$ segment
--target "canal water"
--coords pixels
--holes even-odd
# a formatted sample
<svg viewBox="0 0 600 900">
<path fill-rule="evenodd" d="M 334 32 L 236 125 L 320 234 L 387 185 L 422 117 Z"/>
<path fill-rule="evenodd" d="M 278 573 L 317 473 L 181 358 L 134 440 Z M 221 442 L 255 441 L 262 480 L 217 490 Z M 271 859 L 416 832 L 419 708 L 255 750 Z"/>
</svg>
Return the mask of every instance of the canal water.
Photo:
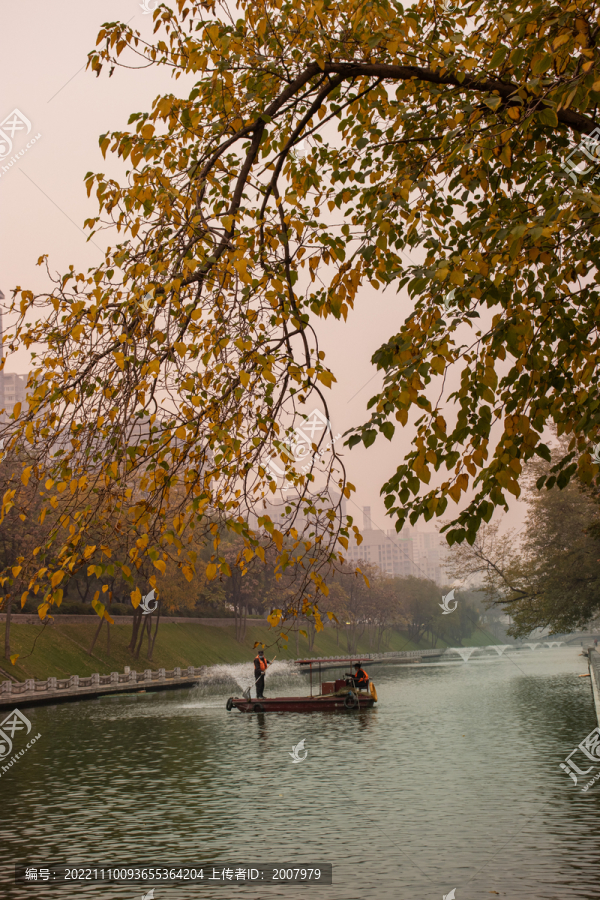
<svg viewBox="0 0 600 900">
<path fill-rule="evenodd" d="M 560 763 L 597 726 L 588 678 L 577 677 L 588 670 L 577 646 L 416 665 L 371 668 L 380 701 L 375 709 L 358 713 L 246 715 L 225 710 L 226 699 L 248 683 L 249 667 L 221 666 L 206 684 L 193 690 L 140 694 L 24 710 L 41 738 L 0 777 L 1 897 L 6 898 L 98 898 L 104 900 L 142 900 L 148 884 L 89 884 L 49 887 L 40 883 L 14 884 L 13 865 L 196 865 L 333 865 L 333 885 L 236 884 L 155 885 L 154 900 L 257 898 L 296 900 L 440 900 L 449 894 L 456 900 L 502 897 L 529 900 L 596 898 L 600 895 L 600 782 L 585 793 L 560 768 Z M 306 693 L 307 679 L 280 663 L 267 680 L 267 695 Z M 303 740 L 307 757 L 295 764 L 290 752 Z"/>
</svg>

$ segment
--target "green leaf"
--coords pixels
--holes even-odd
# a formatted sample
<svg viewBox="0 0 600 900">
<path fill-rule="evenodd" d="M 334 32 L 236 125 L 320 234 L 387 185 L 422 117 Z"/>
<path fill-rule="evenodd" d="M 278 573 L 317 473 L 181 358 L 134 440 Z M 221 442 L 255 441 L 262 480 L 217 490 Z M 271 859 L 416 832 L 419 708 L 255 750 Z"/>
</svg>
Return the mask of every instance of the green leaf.
<svg viewBox="0 0 600 900">
<path fill-rule="evenodd" d="M 483 99 L 486 106 L 495 111 L 501 105 L 502 101 L 501 97 L 497 96 L 491 96 Z"/>
<path fill-rule="evenodd" d="M 551 53 L 546 53 L 541 59 L 537 60 L 532 67 L 532 71 L 534 75 L 538 75 L 543 73 L 553 65 L 554 57 Z"/>
<path fill-rule="evenodd" d="M 523 60 L 527 52 L 526 47 L 518 47 L 510 53 L 510 60 L 511 64 L 515 67 L 519 66 Z"/>
<path fill-rule="evenodd" d="M 547 106 L 546 108 L 537 113 L 536 116 L 537 119 L 541 124 L 552 127 L 556 127 L 558 124 L 558 118 L 555 111 Z"/>
<path fill-rule="evenodd" d="M 363 442 L 366 448 L 372 445 L 376 439 L 378 433 L 374 429 L 370 429 L 363 432 Z"/>
<path fill-rule="evenodd" d="M 508 47 L 502 45 L 497 48 L 492 57 L 489 64 L 491 69 L 499 67 L 503 62 L 508 52 Z"/>
</svg>

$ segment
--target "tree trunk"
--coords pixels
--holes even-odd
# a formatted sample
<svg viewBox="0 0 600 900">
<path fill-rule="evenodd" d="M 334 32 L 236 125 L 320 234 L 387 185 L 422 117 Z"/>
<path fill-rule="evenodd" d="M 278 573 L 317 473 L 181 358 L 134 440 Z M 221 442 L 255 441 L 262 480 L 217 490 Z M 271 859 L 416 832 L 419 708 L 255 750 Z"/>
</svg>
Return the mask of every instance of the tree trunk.
<svg viewBox="0 0 600 900">
<path fill-rule="evenodd" d="M 5 636 L 5 651 L 4 655 L 6 659 L 10 659 L 11 654 L 10 639 L 11 624 L 12 602 L 12 595 L 5 595 L 6 613 Z"/>
<path fill-rule="evenodd" d="M 246 633 L 247 621 L 247 604 L 242 601 L 241 596 L 234 603 L 235 617 L 236 640 L 241 643 L 244 641 Z"/>
<path fill-rule="evenodd" d="M 243 609 L 242 634 L 241 640 L 244 641 L 246 636 L 247 624 L 248 608 L 247 604 L 243 604 Z"/>
<path fill-rule="evenodd" d="M 147 629 L 147 621 L 143 620 L 139 632 L 139 640 L 134 654 L 134 658 L 138 659 L 139 657 L 144 636 L 144 633 Z"/>
<path fill-rule="evenodd" d="M 134 652 L 136 644 L 138 633 L 142 618 L 142 612 L 140 606 L 138 606 L 133 613 L 132 634 L 128 649 L 130 652 Z"/>
<path fill-rule="evenodd" d="M 85 591 L 83 595 L 79 586 L 79 580 L 75 578 L 75 585 L 78 593 L 83 603 L 87 598 L 90 587 L 90 581 L 86 578 L 84 582 Z"/>
<path fill-rule="evenodd" d="M 347 649 L 348 655 L 353 655 L 354 651 L 354 625 L 350 624 L 346 626 Z"/>
<path fill-rule="evenodd" d="M 109 622 L 107 620 L 107 654 L 110 658 L 110 633 L 111 635 L 110 627 L 111 627 Z"/>
<path fill-rule="evenodd" d="M 101 629 L 105 619 L 101 617 L 99 625 L 92 641 L 92 643 L 88 652 L 91 657 L 93 650 Z"/>
<path fill-rule="evenodd" d="M 157 616 L 155 629 L 153 638 L 150 647 L 149 645 L 148 658 L 151 661 L 153 652 L 160 620 L 161 608 L 161 603 L 159 599 L 157 611 Z"/>
<path fill-rule="evenodd" d="M 357 652 L 357 647 L 359 639 L 363 635 L 365 627 L 364 625 L 359 629 L 358 623 L 353 623 L 348 626 L 347 635 L 347 646 L 349 655 L 355 655 Z"/>
</svg>

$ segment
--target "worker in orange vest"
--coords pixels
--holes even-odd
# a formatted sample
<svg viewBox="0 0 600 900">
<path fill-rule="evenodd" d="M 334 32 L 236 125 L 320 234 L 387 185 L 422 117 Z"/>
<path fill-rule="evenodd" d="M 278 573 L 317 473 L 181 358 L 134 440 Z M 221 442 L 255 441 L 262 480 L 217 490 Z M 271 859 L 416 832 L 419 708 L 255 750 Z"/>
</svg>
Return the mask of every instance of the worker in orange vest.
<svg viewBox="0 0 600 900">
<path fill-rule="evenodd" d="M 369 677 L 365 669 L 361 667 L 361 663 L 357 662 L 353 667 L 355 670 L 354 674 L 349 673 L 345 673 L 351 680 L 354 687 L 358 689 L 362 689 L 367 690 L 369 683 Z"/>
<path fill-rule="evenodd" d="M 264 658 L 264 652 L 261 648 L 254 660 L 254 668 L 256 688 L 257 695 L 257 699 L 264 699 L 264 690 L 265 682 L 264 684 L 265 673 L 270 661 Z"/>
</svg>

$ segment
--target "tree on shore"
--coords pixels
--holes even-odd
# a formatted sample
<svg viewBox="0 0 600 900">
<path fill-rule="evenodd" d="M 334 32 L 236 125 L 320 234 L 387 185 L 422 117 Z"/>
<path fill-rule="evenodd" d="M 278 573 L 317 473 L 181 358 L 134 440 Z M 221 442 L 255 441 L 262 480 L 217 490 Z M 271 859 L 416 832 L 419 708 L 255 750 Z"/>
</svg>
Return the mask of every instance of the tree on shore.
<svg viewBox="0 0 600 900">
<path fill-rule="evenodd" d="M 600 513 L 597 493 L 575 479 L 560 490 L 545 489 L 538 490 L 537 485 L 555 476 L 567 441 L 563 437 L 554 449 L 552 462 L 532 461 L 525 474 L 525 496 L 529 507 L 520 542 L 511 531 L 499 535 L 499 524 L 492 524 L 481 530 L 472 546 L 462 545 L 452 549 L 449 557 L 451 569 L 456 578 L 481 577 L 488 605 L 500 608 L 514 620 L 507 633 L 516 637 L 528 636 L 535 629 L 548 627 L 553 634 L 567 633 L 587 625 L 600 611 Z"/>
<path fill-rule="evenodd" d="M 32 477 L 47 485 L 43 503 L 52 508 L 67 496 L 52 562 L 33 569 L 29 587 L 44 605 L 57 602 L 59 579 L 83 566 L 92 531 L 108 546 L 130 522 L 147 533 L 138 556 L 163 573 L 170 558 L 191 580 L 199 563 L 187 545 L 192 525 L 212 541 L 211 559 L 202 563 L 209 581 L 227 572 L 218 529 L 226 526 L 255 554 L 264 528 L 284 570 L 295 566 L 299 573 L 296 609 L 278 609 L 274 622 L 292 611 L 312 615 L 328 568 L 341 562 L 353 524 L 332 498 L 352 491 L 328 429 L 327 389 L 334 381 L 312 327 L 319 316 L 347 320 L 363 286 L 407 288 L 412 299 L 405 322 L 372 357 L 385 382 L 370 402 L 371 418 L 347 439 L 370 446 L 381 433 L 388 439 L 418 411 L 412 449 L 383 486 L 388 510 L 398 523 L 441 515 L 475 486 L 476 492 L 447 526 L 448 541 L 474 541 L 478 528 L 520 491 L 522 465 L 533 457 L 550 458 L 541 433 L 553 421 L 573 442 L 558 464 L 557 485 L 562 488 L 576 473 L 587 484 L 599 473 L 589 451 L 599 426 L 597 313 L 600 200 L 581 174 L 563 161 L 573 141 L 593 134 L 600 89 L 597 4 L 576 0 L 564 9 L 549 2 L 465 3 L 449 14 L 440 3 L 420 0 L 407 8 L 382 0 L 239 2 L 237 20 L 226 3 L 177 0 L 175 11 L 164 5 L 154 11 L 156 41 L 147 44 L 128 24 L 108 23 L 101 29 L 89 66 L 99 75 L 105 67 L 158 65 L 195 84 L 187 96 L 160 95 L 150 111 L 131 114 L 132 130 L 101 135 L 101 148 L 132 162 L 125 186 L 99 172 L 85 178 L 101 212 L 87 222 L 92 233 L 110 226 L 119 232 L 103 263 L 85 274 L 74 266 L 43 295 L 17 288 L 12 305 L 18 319 L 7 349 L 34 348 L 28 410 L 15 409 L 1 435 L 33 458 L 3 497 L 3 514 Z M 278 487 L 269 465 L 278 465 L 296 496 L 288 521 L 275 525 L 260 506 Z M 447 398 L 443 388 L 450 368 L 460 371 L 460 387 Z M 442 413 L 447 400 L 459 411 L 452 425 Z M 98 565 L 130 567 L 122 557 Z M 309 526 L 297 532 L 299 508 Z"/>
</svg>

